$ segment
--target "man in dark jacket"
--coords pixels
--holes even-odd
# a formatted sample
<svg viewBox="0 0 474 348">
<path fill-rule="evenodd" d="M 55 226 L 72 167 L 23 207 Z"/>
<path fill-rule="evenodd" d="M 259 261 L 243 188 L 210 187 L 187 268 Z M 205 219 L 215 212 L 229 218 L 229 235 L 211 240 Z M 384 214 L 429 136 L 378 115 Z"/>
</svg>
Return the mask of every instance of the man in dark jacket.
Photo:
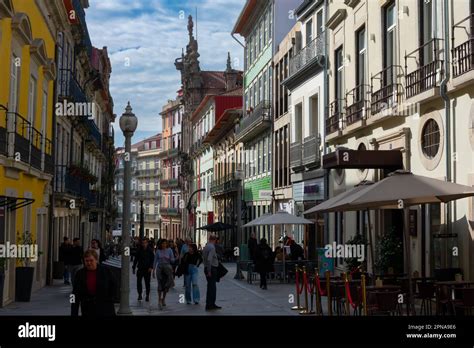
<svg viewBox="0 0 474 348">
<path fill-rule="evenodd" d="M 273 271 L 273 265 L 275 256 L 271 248 L 269 247 L 265 238 L 262 238 L 259 245 L 257 246 L 256 257 L 256 271 L 260 273 L 260 288 L 266 290 L 267 290 L 267 274 Z"/>
<path fill-rule="evenodd" d="M 70 285 L 70 273 L 68 265 L 69 265 L 70 251 L 72 247 L 68 237 L 66 236 L 65 236 L 59 248 L 59 262 L 62 262 L 64 266 L 63 279 L 64 277 L 64 284 L 69 285 Z"/>
<path fill-rule="evenodd" d="M 109 316 L 115 316 L 114 296 L 117 285 L 109 269 L 98 264 L 98 254 L 93 250 L 87 250 L 84 254 L 84 260 L 85 268 L 80 269 L 77 273 L 75 281 L 73 285 L 73 296 L 71 300 L 71 316 L 78 316 L 80 306 L 82 316 L 86 317 Z"/>
<path fill-rule="evenodd" d="M 150 287 L 150 283 L 154 260 L 154 254 L 153 250 L 149 247 L 148 243 L 148 239 L 142 239 L 142 245 L 137 251 L 136 256 L 134 260 L 133 267 L 133 271 L 134 275 L 137 268 L 136 276 L 137 274 L 137 281 L 138 301 L 142 301 L 142 279 L 144 278 L 145 282 L 146 292 L 146 301 L 149 302 Z"/>
<path fill-rule="evenodd" d="M 249 239 L 247 243 L 249 251 L 250 256 L 249 254 L 251 260 L 254 261 L 256 260 L 256 255 L 257 247 L 258 243 L 254 233 L 252 232 Z"/>
<path fill-rule="evenodd" d="M 69 252 L 69 259 L 67 260 L 69 271 L 70 269 L 71 275 L 71 280 L 73 287 L 74 285 L 75 277 L 77 272 L 83 267 L 83 250 L 81 245 L 80 244 L 80 239 L 78 238 L 74 238 L 73 241 L 73 245 Z"/>
</svg>

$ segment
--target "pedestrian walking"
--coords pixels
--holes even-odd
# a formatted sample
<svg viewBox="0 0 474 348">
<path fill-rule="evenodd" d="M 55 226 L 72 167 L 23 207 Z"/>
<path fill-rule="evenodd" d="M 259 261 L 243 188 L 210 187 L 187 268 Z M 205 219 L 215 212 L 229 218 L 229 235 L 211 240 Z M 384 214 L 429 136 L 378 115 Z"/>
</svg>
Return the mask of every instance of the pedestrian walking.
<svg viewBox="0 0 474 348">
<path fill-rule="evenodd" d="M 74 238 L 73 241 L 73 245 L 70 251 L 68 263 L 68 268 L 71 274 L 71 281 L 73 286 L 74 286 L 74 282 L 75 280 L 76 274 L 83 266 L 83 249 L 81 245 L 80 244 L 80 239 L 78 238 Z"/>
<path fill-rule="evenodd" d="M 179 249 L 180 253 L 180 262 L 181 264 L 184 255 L 189 251 L 189 247 L 192 243 L 192 239 L 188 237 L 186 239 Z M 186 287 L 186 279 L 187 278 L 183 277 L 183 287 Z"/>
<path fill-rule="evenodd" d="M 166 295 L 171 287 L 174 285 L 172 264 L 173 264 L 175 260 L 173 252 L 168 246 L 166 239 L 158 240 L 158 248 L 156 252 L 154 260 L 153 273 L 153 278 L 157 277 L 158 287 L 158 304 L 160 311 L 166 305 L 165 301 Z"/>
<path fill-rule="evenodd" d="M 269 246 L 268 246 L 266 238 L 262 238 L 259 245 L 257 246 L 256 257 L 256 270 L 260 275 L 260 288 L 267 291 L 267 274 L 273 271 L 275 255 Z"/>
<path fill-rule="evenodd" d="M 106 256 L 101 244 L 99 240 L 97 239 L 92 239 L 91 242 L 90 249 L 94 250 L 98 254 L 99 262 L 99 263 L 103 263 L 106 259 Z"/>
<path fill-rule="evenodd" d="M 70 285 L 70 271 L 68 265 L 69 265 L 70 253 L 72 246 L 68 237 L 64 235 L 63 240 L 63 244 L 62 242 L 59 248 L 59 262 L 62 262 L 64 267 L 63 276 L 65 286 L 66 285 Z"/>
<path fill-rule="evenodd" d="M 148 240 L 149 239 L 143 238 L 141 247 L 138 249 L 133 265 L 133 275 L 136 271 L 137 283 L 138 301 L 142 301 L 142 281 L 144 278 L 145 284 L 146 294 L 145 301 L 149 303 L 150 288 L 150 284 L 151 276 L 153 269 L 154 258 L 155 256 L 153 251 L 149 245 Z"/>
<path fill-rule="evenodd" d="M 184 271 L 185 287 L 185 297 L 187 304 L 191 304 L 193 302 L 197 305 L 200 301 L 200 292 L 198 284 L 198 269 L 200 265 L 203 261 L 202 255 L 198 252 L 196 244 L 190 244 L 189 249 L 182 258 L 183 267 Z"/>
<path fill-rule="evenodd" d="M 178 249 L 175 243 L 171 238 L 168 242 L 168 246 L 172 251 L 173 252 L 174 260 L 171 264 L 172 267 L 173 279 L 175 279 L 176 273 L 176 269 L 179 264 L 180 256 Z M 174 283 L 173 281 L 173 286 L 171 287 L 174 287 Z"/>
<path fill-rule="evenodd" d="M 71 306 L 71 316 L 79 316 L 79 306 L 81 309 L 81 315 L 85 317 L 110 316 L 115 316 L 114 297 L 115 291 L 117 286 L 110 270 L 102 266 L 98 262 L 98 256 L 95 250 L 87 250 L 84 254 L 84 261 L 85 267 L 77 272 L 73 287 L 73 293 L 74 297 Z"/>
<path fill-rule="evenodd" d="M 221 309 L 221 307 L 216 305 L 216 293 L 217 273 L 219 262 L 216 251 L 215 246 L 216 237 L 212 234 L 203 250 L 203 258 L 205 269 L 204 269 L 206 277 L 207 282 L 206 305 L 206 310 L 212 310 Z"/>
<path fill-rule="evenodd" d="M 247 245 L 249 250 L 250 258 L 253 261 L 255 261 L 256 257 L 256 252 L 258 243 L 254 233 L 252 232 L 249 239 L 248 240 Z"/>
</svg>

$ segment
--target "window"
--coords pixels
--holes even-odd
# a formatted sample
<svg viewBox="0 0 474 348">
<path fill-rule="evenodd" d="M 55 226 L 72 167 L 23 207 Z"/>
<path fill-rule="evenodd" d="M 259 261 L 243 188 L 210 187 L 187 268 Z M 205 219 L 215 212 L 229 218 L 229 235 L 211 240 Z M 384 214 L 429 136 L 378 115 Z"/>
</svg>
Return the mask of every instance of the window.
<svg viewBox="0 0 474 348">
<path fill-rule="evenodd" d="M 425 124 L 422 131 L 422 137 L 421 141 L 422 143 L 422 149 L 425 156 L 431 159 L 435 157 L 438 153 L 440 146 L 440 131 L 439 127 L 437 123 L 434 119 L 429 119 Z"/>
<path fill-rule="evenodd" d="M 393 84 L 394 77 L 394 73 L 391 68 L 395 63 L 395 38 L 396 20 L 396 16 L 395 3 L 393 3 L 384 8 L 384 40 L 383 39 L 384 45 L 384 68 L 390 68 L 386 72 L 382 82 L 383 86 L 385 86 Z"/>
<path fill-rule="evenodd" d="M 31 76 L 29 84 L 28 106 L 28 119 L 31 124 L 32 128 L 33 127 L 35 126 L 36 108 L 36 95 L 37 81 L 35 77 Z"/>
<path fill-rule="evenodd" d="M 337 104 L 338 109 L 336 110 L 342 110 L 343 88 L 343 67 L 344 69 L 343 62 L 343 48 L 341 45 L 335 52 L 336 71 L 335 82 L 335 96 Z"/>
<path fill-rule="evenodd" d="M 309 113 L 310 111 L 309 120 L 309 134 L 312 135 L 317 135 L 318 133 L 318 95 L 315 95 L 309 98 Z"/>
<path fill-rule="evenodd" d="M 313 23 L 311 18 L 306 24 L 306 38 L 305 45 L 307 46 L 312 42 L 313 38 Z"/>
<path fill-rule="evenodd" d="M 421 60 L 420 64 L 423 66 L 433 61 L 435 57 L 433 56 L 434 52 L 433 48 L 434 42 L 432 41 L 433 37 L 433 7 L 432 5 L 433 1 L 420 0 L 421 17 L 420 20 L 420 46 L 423 46 L 423 51 L 421 56 Z"/>
<path fill-rule="evenodd" d="M 356 65 L 356 85 L 359 86 L 364 85 L 365 81 L 365 75 L 366 53 L 365 28 L 365 27 L 363 27 L 357 31 L 356 36 L 356 60 L 357 58 Z M 358 95 L 356 100 L 361 100 L 362 95 Z"/>
<path fill-rule="evenodd" d="M 317 12 L 316 19 L 316 30 L 317 36 L 320 36 L 324 30 L 323 13 L 323 11 L 321 10 Z"/>
</svg>

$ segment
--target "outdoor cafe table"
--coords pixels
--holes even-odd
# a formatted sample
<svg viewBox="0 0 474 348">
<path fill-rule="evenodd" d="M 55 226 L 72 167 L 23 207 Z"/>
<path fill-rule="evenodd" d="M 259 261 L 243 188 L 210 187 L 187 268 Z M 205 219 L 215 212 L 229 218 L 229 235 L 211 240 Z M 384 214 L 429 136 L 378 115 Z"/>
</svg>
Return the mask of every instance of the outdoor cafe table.
<svg viewBox="0 0 474 348">
<path fill-rule="evenodd" d="M 452 310 L 454 314 L 454 302 L 456 298 L 455 290 L 461 288 L 468 288 L 472 285 L 474 285 L 474 281 L 439 281 L 434 283 L 436 287 L 440 288 L 441 287 L 447 287 L 450 289 L 451 295 L 448 301 L 449 301 L 451 308 L 451 312 Z"/>
</svg>

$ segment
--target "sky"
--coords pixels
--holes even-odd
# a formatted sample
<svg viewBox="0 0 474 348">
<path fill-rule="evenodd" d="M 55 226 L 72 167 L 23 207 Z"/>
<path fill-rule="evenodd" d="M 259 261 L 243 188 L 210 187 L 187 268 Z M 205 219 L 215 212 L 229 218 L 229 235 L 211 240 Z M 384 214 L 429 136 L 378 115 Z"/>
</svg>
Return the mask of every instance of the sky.
<svg viewBox="0 0 474 348">
<path fill-rule="evenodd" d="M 129 101 L 138 120 L 138 127 L 131 142 L 135 143 L 161 131 L 162 121 L 159 113 L 169 99 L 174 99 L 181 85 L 180 73 L 175 68 L 174 63 L 188 43 L 188 15 L 192 15 L 195 22 L 195 38 L 196 36 L 196 23 L 195 16 L 197 8 L 197 37 L 199 48 L 201 70 L 226 70 L 227 51 L 231 53 L 233 68 L 243 71 L 243 48 L 231 36 L 231 32 L 240 12 L 245 4 L 245 0 L 89 0 L 90 6 L 86 11 L 86 19 L 92 43 L 97 48 L 107 47 L 112 66 L 112 71 L 110 83 L 111 94 L 114 100 L 114 112 L 117 116 L 114 126 L 115 132 L 115 146 L 124 146 L 124 139 L 119 127 L 119 118 Z"/>
</svg>

